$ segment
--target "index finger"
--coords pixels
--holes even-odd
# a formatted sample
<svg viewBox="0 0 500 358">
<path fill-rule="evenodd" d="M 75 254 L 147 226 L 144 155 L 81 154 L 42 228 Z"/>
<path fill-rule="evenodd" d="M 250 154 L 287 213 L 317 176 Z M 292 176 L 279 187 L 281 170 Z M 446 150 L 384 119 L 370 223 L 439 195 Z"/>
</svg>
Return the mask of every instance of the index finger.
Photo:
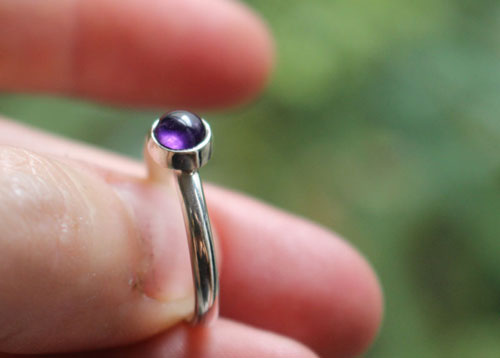
<svg viewBox="0 0 500 358">
<path fill-rule="evenodd" d="M 59 0 L 33 1 L 3 0 L 0 5 L 0 90 L 48 92 L 62 93 L 115 102 L 139 105 L 170 105 L 196 107 L 219 106 L 237 103 L 253 96 L 264 84 L 272 63 L 272 44 L 267 30 L 262 21 L 247 8 L 235 1 L 219 0 L 210 1 L 196 0 L 85 0 L 63 1 Z"/>
</svg>

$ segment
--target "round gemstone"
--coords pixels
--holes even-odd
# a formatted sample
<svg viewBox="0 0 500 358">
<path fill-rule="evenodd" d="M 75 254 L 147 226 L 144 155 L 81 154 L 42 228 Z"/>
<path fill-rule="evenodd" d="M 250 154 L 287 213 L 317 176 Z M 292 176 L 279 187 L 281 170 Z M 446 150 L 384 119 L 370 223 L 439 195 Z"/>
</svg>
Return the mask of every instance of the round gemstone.
<svg viewBox="0 0 500 358">
<path fill-rule="evenodd" d="M 184 150 L 192 148 L 202 142 L 206 134 L 205 127 L 200 117 L 192 113 L 185 111 L 173 111 L 161 117 L 157 126 L 154 131 L 155 138 L 162 146 L 175 150 Z"/>
</svg>

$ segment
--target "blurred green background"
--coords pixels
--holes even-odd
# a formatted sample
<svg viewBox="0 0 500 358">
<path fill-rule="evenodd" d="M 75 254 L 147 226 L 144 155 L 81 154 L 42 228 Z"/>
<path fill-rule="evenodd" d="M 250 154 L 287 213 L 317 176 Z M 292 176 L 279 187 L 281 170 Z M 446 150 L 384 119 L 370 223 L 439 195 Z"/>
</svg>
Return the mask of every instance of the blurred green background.
<svg viewBox="0 0 500 358">
<path fill-rule="evenodd" d="M 346 0 L 284 1 L 251 0 L 250 4 L 267 19 L 277 39 L 278 63 L 272 82 L 260 99 L 246 107 L 228 112 L 202 113 L 211 120 L 216 136 L 216 152 L 212 163 L 202 172 L 206 179 L 244 191 L 281 207 L 317 221 L 345 236 L 367 256 L 380 276 L 386 298 L 385 320 L 379 337 L 366 357 L 480 357 L 500 358 L 500 2 L 496 0 L 393 0 L 359 1 Z M 160 112 L 120 110 L 73 100 L 3 94 L 0 98 L 1 113 L 58 133 L 139 157 L 146 125 Z"/>
</svg>

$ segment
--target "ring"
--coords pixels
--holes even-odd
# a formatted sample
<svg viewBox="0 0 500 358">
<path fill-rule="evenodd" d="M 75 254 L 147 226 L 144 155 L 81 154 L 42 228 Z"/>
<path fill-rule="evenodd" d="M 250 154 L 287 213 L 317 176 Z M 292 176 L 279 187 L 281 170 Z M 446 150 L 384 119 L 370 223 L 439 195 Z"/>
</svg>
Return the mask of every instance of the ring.
<svg viewBox="0 0 500 358">
<path fill-rule="evenodd" d="M 189 247 L 195 295 L 195 307 L 193 316 L 190 320 L 193 324 L 204 323 L 210 323 L 218 316 L 218 295 L 219 289 L 218 278 L 211 227 L 202 186 L 198 169 L 207 163 L 210 158 L 212 149 L 212 138 L 210 126 L 206 121 L 194 114 L 186 111 L 172 111 L 155 120 L 146 140 L 145 154 L 147 163 L 155 163 L 162 168 L 169 169 L 173 171 L 182 207 Z"/>
</svg>

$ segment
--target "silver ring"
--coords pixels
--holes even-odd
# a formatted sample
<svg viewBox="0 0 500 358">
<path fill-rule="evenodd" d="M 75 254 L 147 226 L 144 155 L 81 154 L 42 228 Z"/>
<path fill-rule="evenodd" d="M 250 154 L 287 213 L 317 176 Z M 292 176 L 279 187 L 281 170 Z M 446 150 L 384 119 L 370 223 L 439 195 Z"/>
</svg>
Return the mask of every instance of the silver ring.
<svg viewBox="0 0 500 358">
<path fill-rule="evenodd" d="M 193 280 L 195 292 L 195 305 L 194 314 L 190 321 L 194 324 L 211 322 L 218 316 L 218 296 L 219 288 L 213 238 L 202 185 L 198 171 L 210 158 L 212 150 L 212 138 L 210 126 L 207 122 L 196 115 L 186 111 L 173 111 L 159 118 L 154 122 L 147 138 L 145 152 L 147 164 L 153 162 L 162 168 L 172 170 L 176 179 L 178 192 L 182 206 L 190 253 Z"/>
</svg>

